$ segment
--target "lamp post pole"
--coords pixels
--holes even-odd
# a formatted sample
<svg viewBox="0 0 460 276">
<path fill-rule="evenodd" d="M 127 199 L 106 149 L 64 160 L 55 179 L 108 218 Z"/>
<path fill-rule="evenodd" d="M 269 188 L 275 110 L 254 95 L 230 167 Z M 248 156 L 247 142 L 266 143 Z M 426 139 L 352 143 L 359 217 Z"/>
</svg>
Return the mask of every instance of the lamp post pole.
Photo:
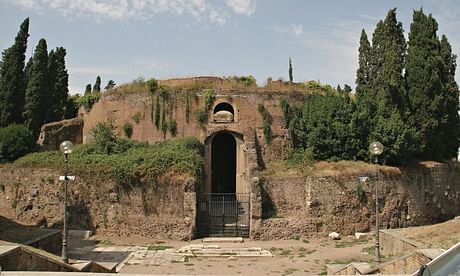
<svg viewBox="0 0 460 276">
<path fill-rule="evenodd" d="M 65 163 L 64 186 L 64 215 L 63 222 L 62 245 L 62 256 L 61 256 L 64 263 L 68 263 L 69 260 L 67 254 L 67 200 L 67 196 L 68 192 L 67 189 L 69 177 L 68 176 L 68 155 L 72 153 L 73 149 L 73 144 L 69 141 L 65 141 L 60 144 L 60 150 L 64 155 L 65 159 Z"/>
<path fill-rule="evenodd" d="M 379 142 L 374 142 L 370 144 L 369 149 L 370 153 L 375 157 L 374 161 L 376 173 L 376 177 L 377 179 L 375 182 L 375 212 L 376 230 L 375 237 L 376 235 L 375 242 L 375 263 L 380 265 L 381 261 L 380 253 L 379 232 L 379 212 L 378 191 L 378 187 L 379 173 L 377 165 L 378 163 L 378 156 L 383 153 L 383 145 Z"/>
<path fill-rule="evenodd" d="M 378 188 L 379 172 L 377 166 L 378 163 L 377 154 L 374 161 L 376 170 L 377 180 L 375 183 L 375 200 L 376 204 L 375 208 L 376 212 L 375 214 L 376 218 L 375 217 L 376 223 L 376 231 L 375 250 L 375 263 L 380 264 L 381 262 L 380 252 L 379 233 L 379 211 L 378 192 Z"/>
<path fill-rule="evenodd" d="M 64 219 L 63 224 L 62 245 L 62 259 L 64 263 L 68 263 L 67 250 L 67 190 L 68 170 L 68 154 L 66 153 L 64 154 L 65 158 L 65 165 L 64 186 Z"/>
</svg>

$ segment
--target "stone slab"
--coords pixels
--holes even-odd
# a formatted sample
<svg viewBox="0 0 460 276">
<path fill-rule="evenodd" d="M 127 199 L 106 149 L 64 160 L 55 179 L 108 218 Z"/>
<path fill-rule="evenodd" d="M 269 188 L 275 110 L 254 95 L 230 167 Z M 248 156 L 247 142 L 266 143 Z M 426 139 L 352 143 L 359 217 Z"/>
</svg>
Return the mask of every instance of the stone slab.
<svg viewBox="0 0 460 276">
<path fill-rule="evenodd" d="M 241 237 L 209 237 L 204 239 L 201 241 L 205 243 L 216 242 L 214 243 L 221 242 L 227 242 L 240 243 L 244 242 L 244 239 Z"/>
<path fill-rule="evenodd" d="M 69 236 L 74 237 L 80 238 L 87 239 L 93 235 L 93 231 L 91 230 L 69 230 L 68 233 Z"/>
</svg>

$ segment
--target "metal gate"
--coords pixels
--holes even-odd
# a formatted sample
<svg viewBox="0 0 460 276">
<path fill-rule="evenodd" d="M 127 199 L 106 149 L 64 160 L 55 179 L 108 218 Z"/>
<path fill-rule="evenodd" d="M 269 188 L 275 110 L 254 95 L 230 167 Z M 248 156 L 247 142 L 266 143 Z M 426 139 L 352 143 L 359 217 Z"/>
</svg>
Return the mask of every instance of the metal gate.
<svg viewBox="0 0 460 276">
<path fill-rule="evenodd" d="M 250 222 L 249 218 L 250 210 L 250 198 L 248 194 L 209 193 L 211 194 L 205 194 L 198 199 L 197 222 L 197 233 L 198 237 L 208 237 L 212 236 L 229 237 L 249 237 L 249 226 Z"/>
</svg>

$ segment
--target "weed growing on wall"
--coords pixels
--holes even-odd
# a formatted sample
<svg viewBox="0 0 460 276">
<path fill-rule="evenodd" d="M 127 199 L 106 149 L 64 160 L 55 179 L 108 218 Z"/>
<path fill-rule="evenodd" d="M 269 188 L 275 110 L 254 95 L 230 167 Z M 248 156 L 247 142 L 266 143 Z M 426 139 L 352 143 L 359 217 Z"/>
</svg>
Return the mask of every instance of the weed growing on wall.
<svg viewBox="0 0 460 276">
<path fill-rule="evenodd" d="M 263 121 L 263 130 L 265 141 L 268 143 L 270 143 L 272 138 L 272 129 L 271 131 L 272 118 L 270 114 L 263 104 L 258 104 L 258 112 L 262 115 Z"/>
<path fill-rule="evenodd" d="M 125 124 L 123 126 L 123 131 L 126 137 L 131 138 L 132 134 L 133 134 L 133 128 L 132 124 L 128 123 L 130 122 L 125 122 Z"/>
<path fill-rule="evenodd" d="M 135 113 L 131 118 L 132 120 L 138 124 L 142 118 L 142 114 L 139 112 Z"/>
<path fill-rule="evenodd" d="M 81 97 L 76 98 L 76 102 L 78 107 L 83 106 L 86 112 L 90 112 L 94 104 L 97 103 L 101 96 L 101 93 L 89 93 L 91 94 L 87 94 Z"/>
</svg>

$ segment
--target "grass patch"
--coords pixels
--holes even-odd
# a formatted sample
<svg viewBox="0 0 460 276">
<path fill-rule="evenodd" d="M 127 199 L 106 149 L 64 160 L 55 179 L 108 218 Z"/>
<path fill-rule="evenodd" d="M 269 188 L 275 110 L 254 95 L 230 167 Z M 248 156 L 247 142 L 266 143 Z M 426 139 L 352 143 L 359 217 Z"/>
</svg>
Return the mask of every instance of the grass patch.
<svg viewBox="0 0 460 276">
<path fill-rule="evenodd" d="M 168 249 L 173 248 L 172 246 L 163 245 L 157 244 L 153 245 L 148 245 L 147 250 L 154 251 L 160 251 Z"/>
<path fill-rule="evenodd" d="M 103 240 L 99 242 L 99 244 L 105 246 L 109 246 L 113 244 L 110 240 Z"/>
<path fill-rule="evenodd" d="M 302 242 L 308 244 L 310 242 L 308 240 L 304 239 L 303 238 Z"/>
<path fill-rule="evenodd" d="M 285 257 L 290 255 L 291 254 L 291 250 L 281 250 L 283 251 L 279 254 L 282 256 L 286 256 Z"/>
<path fill-rule="evenodd" d="M 290 268 L 286 270 L 282 275 L 288 275 L 293 273 L 299 269 L 292 268 Z"/>
<path fill-rule="evenodd" d="M 357 262 L 358 261 L 354 258 L 348 259 L 348 258 L 346 259 L 341 259 L 335 260 L 331 263 L 334 264 L 348 264 L 353 262 Z"/>
<path fill-rule="evenodd" d="M 341 248 L 350 247 L 354 246 L 358 244 L 364 244 L 368 242 L 366 239 L 362 239 L 364 240 L 360 240 L 342 241 L 338 242 L 335 244 L 335 248 Z"/>
</svg>

